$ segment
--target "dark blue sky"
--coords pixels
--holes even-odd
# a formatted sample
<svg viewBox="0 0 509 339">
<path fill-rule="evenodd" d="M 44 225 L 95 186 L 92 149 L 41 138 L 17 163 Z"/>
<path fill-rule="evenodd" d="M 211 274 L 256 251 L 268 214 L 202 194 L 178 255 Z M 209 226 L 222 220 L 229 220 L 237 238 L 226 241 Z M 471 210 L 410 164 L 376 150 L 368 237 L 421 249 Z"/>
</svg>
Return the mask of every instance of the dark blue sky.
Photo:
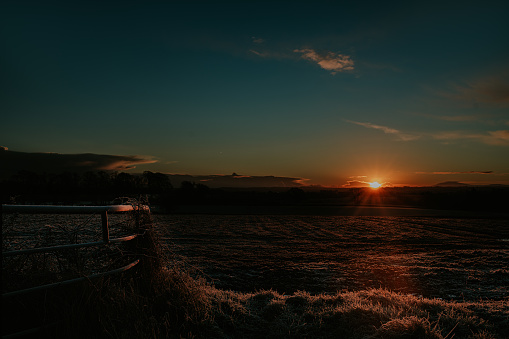
<svg viewBox="0 0 509 339">
<path fill-rule="evenodd" d="M 143 156 L 135 169 L 187 174 L 223 174 L 270 175 L 306 178 L 308 183 L 338 186 L 377 180 L 396 185 L 418 185 L 449 181 L 476 183 L 509 183 L 509 6 L 502 1 L 378 2 L 240 2 L 84 1 L 44 2 L 6 1 L 0 14 L 1 108 L 0 145 L 20 152 L 88 153 Z"/>
</svg>

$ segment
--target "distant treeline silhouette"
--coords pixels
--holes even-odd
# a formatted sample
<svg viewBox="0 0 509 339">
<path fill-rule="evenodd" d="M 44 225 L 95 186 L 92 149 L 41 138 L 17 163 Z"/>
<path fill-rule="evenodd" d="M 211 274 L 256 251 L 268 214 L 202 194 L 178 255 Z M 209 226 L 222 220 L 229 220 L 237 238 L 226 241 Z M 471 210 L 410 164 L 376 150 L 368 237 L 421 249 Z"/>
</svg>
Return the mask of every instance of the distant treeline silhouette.
<svg viewBox="0 0 509 339">
<path fill-rule="evenodd" d="M 180 205 L 242 205 L 265 206 L 300 205 L 362 205 L 385 206 L 403 206 L 442 209 L 475 210 L 505 212 L 509 203 L 509 187 L 505 186 L 426 187 L 390 187 L 373 190 L 369 188 L 345 188 L 331 189 L 311 187 L 293 188 L 276 187 L 270 188 L 210 188 L 204 184 L 187 181 L 180 182 L 178 187 L 174 187 L 167 174 L 146 171 L 141 174 L 131 174 L 123 172 L 89 172 L 81 173 L 65 172 L 57 174 L 42 174 L 29 171 L 21 171 L 0 183 L 1 203 L 35 204 L 39 203 L 50 204 L 71 204 L 75 203 L 98 204 L 109 204 L 117 197 L 147 197 L 150 205 L 160 207 L 162 211 L 171 211 L 173 207 Z"/>
<path fill-rule="evenodd" d="M 173 188 L 167 175 L 160 173 L 155 173 L 147 171 L 140 175 L 134 175 L 123 172 L 107 172 L 103 171 L 95 172 L 86 172 L 82 174 L 73 172 L 65 172 L 57 174 L 51 173 L 37 173 L 23 170 L 0 183 L 2 203 L 6 203 L 13 200 L 18 203 L 36 203 L 43 202 L 56 203 L 63 202 L 67 203 L 79 201 L 89 201 L 93 203 L 104 203 L 120 196 L 133 196 L 143 194 L 160 194 L 168 191 Z"/>
</svg>

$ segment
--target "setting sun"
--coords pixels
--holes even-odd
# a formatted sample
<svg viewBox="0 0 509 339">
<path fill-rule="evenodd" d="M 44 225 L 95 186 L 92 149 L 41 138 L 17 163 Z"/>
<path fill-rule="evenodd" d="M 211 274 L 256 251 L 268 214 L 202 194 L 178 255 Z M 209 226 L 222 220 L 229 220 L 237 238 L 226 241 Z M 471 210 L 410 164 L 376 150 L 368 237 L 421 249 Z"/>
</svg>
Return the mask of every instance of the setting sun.
<svg viewBox="0 0 509 339">
<path fill-rule="evenodd" d="M 380 188 L 382 185 L 378 182 L 374 181 L 376 182 L 370 182 L 369 185 L 371 188 L 376 189 Z"/>
</svg>

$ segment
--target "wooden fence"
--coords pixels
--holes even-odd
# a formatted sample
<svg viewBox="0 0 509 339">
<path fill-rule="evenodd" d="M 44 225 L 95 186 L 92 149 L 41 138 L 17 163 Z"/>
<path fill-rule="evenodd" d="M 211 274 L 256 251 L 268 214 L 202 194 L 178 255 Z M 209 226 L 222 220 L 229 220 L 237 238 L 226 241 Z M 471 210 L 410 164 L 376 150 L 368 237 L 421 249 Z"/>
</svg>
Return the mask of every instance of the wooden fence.
<svg viewBox="0 0 509 339">
<path fill-rule="evenodd" d="M 131 212 L 142 209 L 149 213 L 148 206 L 132 205 L 87 206 L 60 206 L 38 205 L 0 205 L 0 225 L 4 232 L 4 223 L 3 219 L 5 214 L 75 214 L 101 214 L 101 228 L 102 238 L 100 241 L 66 244 L 51 246 L 36 247 L 4 251 L 4 244 L 2 244 L 2 279 L 5 279 L 4 270 L 4 260 L 17 256 L 30 255 L 38 253 L 45 253 L 63 251 L 89 247 L 99 247 L 126 242 L 134 239 L 140 236 L 140 234 L 131 234 L 120 237 L 110 238 L 110 226 L 108 217 L 109 213 L 120 213 Z M 26 288 L 4 291 L 4 282 L 2 282 L 2 300 L 3 302 L 14 297 L 30 293 L 91 280 L 106 276 L 112 275 L 127 271 L 135 266 L 141 261 L 138 257 L 127 264 L 120 267 L 103 272 L 79 276 L 68 279 Z M 2 338 L 14 338 L 37 332 L 41 328 L 34 328 L 2 336 Z M 4 234 L 2 234 L 2 243 L 4 240 Z"/>
</svg>

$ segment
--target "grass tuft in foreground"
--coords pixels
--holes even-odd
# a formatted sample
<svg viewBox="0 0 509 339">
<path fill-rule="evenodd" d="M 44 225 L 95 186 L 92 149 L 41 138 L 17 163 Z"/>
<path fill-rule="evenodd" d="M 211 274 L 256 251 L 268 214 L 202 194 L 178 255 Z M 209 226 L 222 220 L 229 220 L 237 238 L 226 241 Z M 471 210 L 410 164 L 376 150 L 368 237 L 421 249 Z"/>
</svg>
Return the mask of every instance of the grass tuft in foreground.
<svg viewBox="0 0 509 339">
<path fill-rule="evenodd" d="M 143 297 L 134 292 L 112 297 L 109 302 L 110 307 L 102 317 L 103 333 L 119 338 L 130 337 L 148 338 L 171 337 L 242 338 L 391 338 L 503 338 L 509 331 L 509 301 L 449 302 L 437 299 L 428 299 L 394 293 L 384 289 L 373 289 L 355 292 L 345 292 L 329 295 L 311 295 L 304 290 L 288 296 L 270 290 L 253 293 L 241 293 L 216 289 L 203 281 L 191 278 L 182 268 L 174 267 L 160 272 L 160 278 L 149 295 Z"/>
</svg>

